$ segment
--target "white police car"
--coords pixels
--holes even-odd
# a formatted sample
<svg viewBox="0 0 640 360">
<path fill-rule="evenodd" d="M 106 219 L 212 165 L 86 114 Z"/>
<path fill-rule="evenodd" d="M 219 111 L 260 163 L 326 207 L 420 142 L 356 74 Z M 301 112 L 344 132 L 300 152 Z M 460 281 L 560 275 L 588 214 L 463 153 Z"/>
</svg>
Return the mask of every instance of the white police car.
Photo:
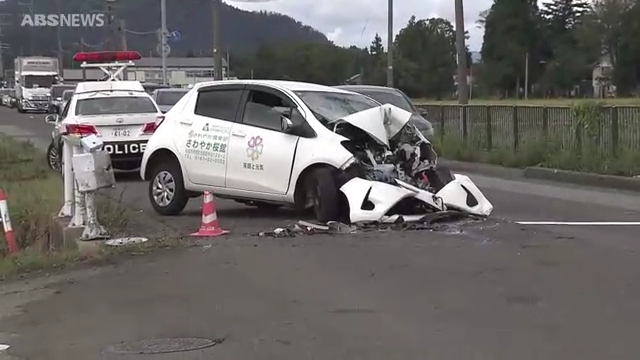
<svg viewBox="0 0 640 360">
<path fill-rule="evenodd" d="M 72 134 L 83 136 L 94 134 L 98 135 L 104 143 L 104 148 L 110 154 L 113 167 L 120 170 L 132 170 L 139 167 L 148 140 L 164 117 L 152 98 L 138 81 L 101 81 L 97 82 L 83 82 L 78 84 L 71 100 L 67 102 L 60 116 L 61 133 Z"/>
</svg>

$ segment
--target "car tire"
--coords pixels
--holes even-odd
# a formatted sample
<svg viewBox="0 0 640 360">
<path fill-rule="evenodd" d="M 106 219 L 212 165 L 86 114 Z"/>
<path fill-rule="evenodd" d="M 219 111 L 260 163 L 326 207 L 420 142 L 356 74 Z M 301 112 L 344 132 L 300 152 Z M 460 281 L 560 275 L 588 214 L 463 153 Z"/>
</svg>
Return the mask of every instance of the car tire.
<svg viewBox="0 0 640 360">
<path fill-rule="evenodd" d="M 62 172 L 62 160 L 59 147 L 52 141 L 49 145 L 46 151 L 47 165 L 53 170 L 58 172 Z"/>
<path fill-rule="evenodd" d="M 436 192 L 441 190 L 442 188 L 455 179 L 448 167 L 441 165 L 437 165 L 435 170 L 430 170 L 427 175 L 428 175 L 429 181 L 432 187 L 434 188 Z"/>
<path fill-rule="evenodd" d="M 185 188 L 181 169 L 178 163 L 174 160 L 160 161 L 153 169 L 149 182 L 148 189 L 148 195 L 152 206 L 157 213 L 164 216 L 173 216 L 178 215 L 182 212 L 189 200 L 189 195 Z"/>
<path fill-rule="evenodd" d="M 339 192 L 333 170 L 329 168 L 319 168 L 314 171 L 309 179 L 310 193 L 312 197 L 313 208 L 316 218 L 319 222 L 324 223 L 331 221 L 338 221 L 340 218 L 340 199 Z"/>
</svg>

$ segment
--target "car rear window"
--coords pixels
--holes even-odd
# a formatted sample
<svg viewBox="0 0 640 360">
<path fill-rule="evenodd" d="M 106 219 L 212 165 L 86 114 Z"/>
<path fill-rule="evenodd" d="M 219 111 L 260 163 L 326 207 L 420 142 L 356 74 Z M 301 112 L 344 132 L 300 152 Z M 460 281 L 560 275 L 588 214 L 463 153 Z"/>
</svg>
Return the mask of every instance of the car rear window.
<svg viewBox="0 0 640 360">
<path fill-rule="evenodd" d="M 152 84 L 148 83 L 146 84 L 142 84 L 144 89 L 148 94 L 152 94 L 154 90 L 160 89 L 169 88 L 169 86 L 160 84 Z"/>
<path fill-rule="evenodd" d="M 55 98 L 61 97 L 65 90 L 73 90 L 76 88 L 73 86 L 54 86 L 52 89 L 52 97 Z"/>
<path fill-rule="evenodd" d="M 76 115 L 97 115 L 110 114 L 155 113 L 158 111 L 151 99 L 146 97 L 102 97 L 100 98 L 93 98 L 78 100 L 76 108 Z"/>
<path fill-rule="evenodd" d="M 415 111 L 411 102 L 400 93 L 395 91 L 366 90 L 355 90 L 355 91 L 363 94 L 370 97 L 375 100 L 382 104 L 390 104 L 398 107 L 406 111 L 413 112 Z"/>
<path fill-rule="evenodd" d="M 188 92 L 186 91 L 159 91 L 158 94 L 158 98 L 157 103 L 160 105 L 174 105 Z"/>
</svg>

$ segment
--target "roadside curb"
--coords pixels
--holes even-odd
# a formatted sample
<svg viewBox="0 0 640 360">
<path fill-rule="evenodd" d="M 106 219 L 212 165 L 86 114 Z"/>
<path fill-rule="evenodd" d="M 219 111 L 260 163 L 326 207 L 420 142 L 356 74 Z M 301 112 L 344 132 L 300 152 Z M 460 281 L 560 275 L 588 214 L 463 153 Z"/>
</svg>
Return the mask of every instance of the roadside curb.
<svg viewBox="0 0 640 360">
<path fill-rule="evenodd" d="M 504 178 L 513 179 L 524 178 L 523 169 L 517 168 L 511 168 L 494 165 L 483 163 L 466 162 L 439 158 L 438 163 L 448 167 L 453 172 L 469 173 Z"/>
<path fill-rule="evenodd" d="M 640 192 L 640 179 L 627 177 L 600 174 L 590 173 L 585 173 L 547 168 L 537 167 L 529 167 L 524 170 L 523 174 L 525 178 L 548 180 L 566 183 L 616 189 Z"/>
<path fill-rule="evenodd" d="M 510 168 L 494 165 L 482 163 L 475 163 L 444 159 L 440 158 L 439 163 L 447 167 L 453 172 L 468 173 L 510 179 L 533 179 L 557 182 L 558 183 L 571 184 L 636 192 L 640 192 L 640 178 L 636 178 L 581 172 L 562 170 L 550 168 L 536 167 L 528 167 L 524 169 L 516 168 Z"/>
</svg>

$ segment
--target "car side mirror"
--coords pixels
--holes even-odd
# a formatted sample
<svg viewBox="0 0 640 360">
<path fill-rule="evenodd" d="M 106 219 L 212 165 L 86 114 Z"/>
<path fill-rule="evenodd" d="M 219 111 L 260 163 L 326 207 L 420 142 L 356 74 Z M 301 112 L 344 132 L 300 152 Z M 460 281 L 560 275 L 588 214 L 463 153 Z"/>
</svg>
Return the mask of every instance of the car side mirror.
<svg viewBox="0 0 640 360">
<path fill-rule="evenodd" d="M 281 128 L 283 132 L 287 133 L 291 131 L 291 130 L 294 126 L 293 122 L 288 118 L 284 116 L 282 116 L 281 119 Z"/>
<path fill-rule="evenodd" d="M 58 122 L 59 116 L 58 114 L 49 114 L 44 117 L 45 122 L 49 123 L 50 124 L 55 124 Z"/>
<path fill-rule="evenodd" d="M 427 116 L 428 114 L 428 110 L 425 108 L 419 108 L 418 110 L 419 114 L 423 116 Z"/>
</svg>

